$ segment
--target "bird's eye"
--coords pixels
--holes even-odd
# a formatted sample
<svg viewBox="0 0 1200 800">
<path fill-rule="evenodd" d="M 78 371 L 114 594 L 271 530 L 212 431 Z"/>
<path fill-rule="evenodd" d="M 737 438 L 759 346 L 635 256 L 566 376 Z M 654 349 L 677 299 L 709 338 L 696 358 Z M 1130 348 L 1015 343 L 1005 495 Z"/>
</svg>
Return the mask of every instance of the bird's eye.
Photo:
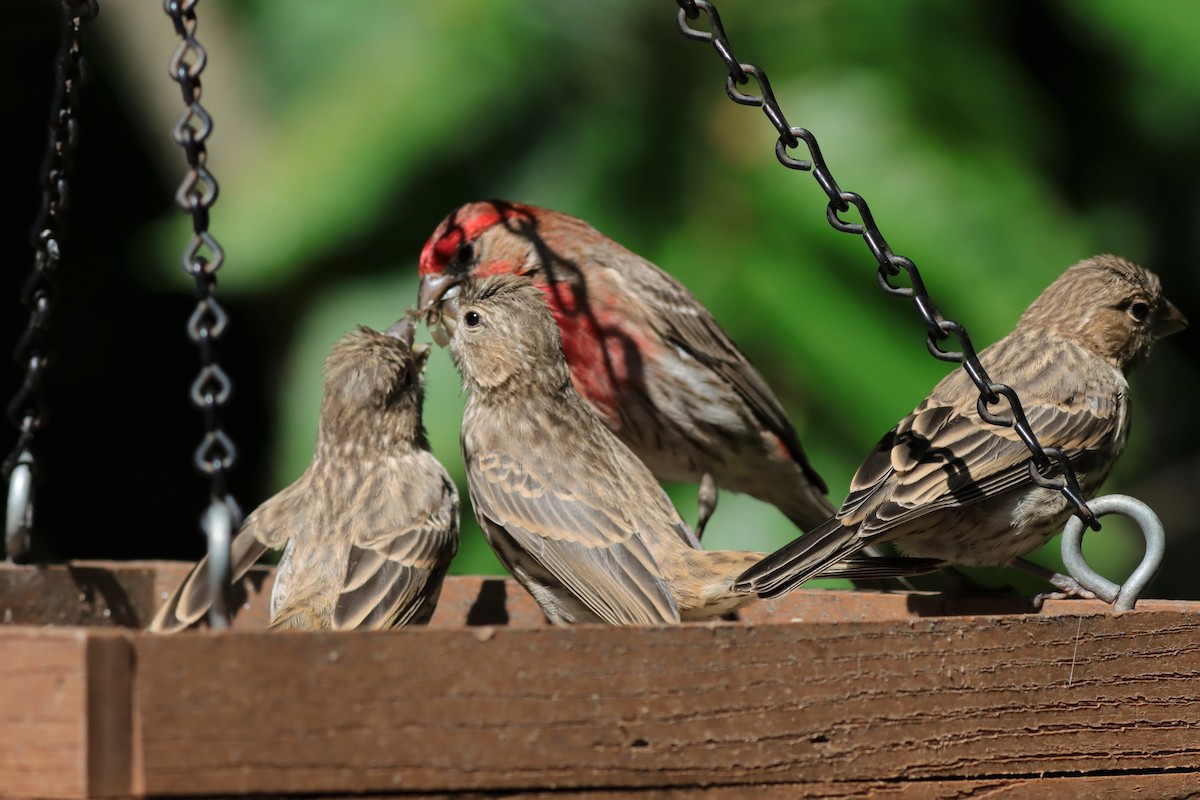
<svg viewBox="0 0 1200 800">
<path fill-rule="evenodd" d="M 1146 302 L 1140 301 L 1134 301 L 1128 308 L 1129 313 L 1135 320 L 1140 322 L 1145 321 L 1149 314 L 1149 306 Z"/>
<path fill-rule="evenodd" d="M 464 323 L 469 327 L 476 327 L 482 323 L 482 317 L 477 311 L 468 311 L 463 318 Z"/>
<path fill-rule="evenodd" d="M 475 253 L 473 244 L 470 242 L 463 242 L 458 247 L 455 253 L 455 261 L 459 264 L 467 265 L 473 262 Z"/>
</svg>

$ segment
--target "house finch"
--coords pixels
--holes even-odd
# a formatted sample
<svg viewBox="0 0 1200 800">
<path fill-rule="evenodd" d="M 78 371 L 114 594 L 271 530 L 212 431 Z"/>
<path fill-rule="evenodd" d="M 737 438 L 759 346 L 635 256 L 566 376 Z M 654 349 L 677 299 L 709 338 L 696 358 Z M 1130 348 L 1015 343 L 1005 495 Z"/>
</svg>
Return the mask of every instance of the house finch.
<svg viewBox="0 0 1200 800">
<path fill-rule="evenodd" d="M 441 308 L 443 322 L 451 333 L 450 348 L 470 395 L 463 417 L 461 447 L 476 517 L 498 557 L 556 624 L 602 621 L 612 624 L 672 623 L 718 615 L 744 604 L 754 596 L 730 591 L 733 578 L 762 557 L 762 553 L 702 550 L 652 474 L 600 421 L 573 387 L 559 332 L 543 293 L 526 278 L 509 274 L 468 281 Z M 942 563 L 861 557 L 832 567 L 825 575 L 873 578 L 927 571 Z"/>
<path fill-rule="evenodd" d="M 436 604 L 445 574 L 458 545 L 458 496 L 452 480 L 430 451 L 422 423 L 423 369 L 429 346 L 413 346 L 415 324 L 406 318 L 382 333 L 361 326 L 337 341 L 325 363 L 324 394 L 313 461 L 300 478 L 253 511 L 232 542 L 233 577 L 237 581 L 266 550 L 283 548 L 271 598 L 271 626 L 279 628 L 385 628 L 428 622 Z M 205 559 L 200 562 L 156 615 L 149 630 L 172 633 L 199 621 L 211 604 Z"/>
<path fill-rule="evenodd" d="M 699 482 L 700 513 L 695 532 L 701 534 L 717 503 L 717 486 L 751 495 L 774 505 L 805 531 L 832 515 L 825 484 L 807 460 L 794 427 L 770 388 L 708 311 L 683 285 L 653 264 L 612 241 L 581 220 L 555 211 L 500 201 L 470 203 L 449 214 L 425 245 L 420 262 L 420 308 L 430 307 L 445 291 L 469 277 L 513 273 L 528 276 L 545 295 L 558 325 L 573 384 L 601 420 L 660 480 Z"/>
<path fill-rule="evenodd" d="M 1035 485 L 1027 468 L 1031 454 L 1012 427 L 997 427 L 982 420 L 977 410 L 978 393 L 965 370 L 957 369 L 936 386 L 928 398 L 881 440 L 857 471 L 845 502 L 835 517 L 753 566 L 734 585 L 767 597 L 781 595 L 872 542 L 894 541 L 904 553 L 969 565 L 1016 565 L 1049 578 L 1062 592 L 1079 593 L 1076 582 L 1024 561 L 1022 557 L 1048 541 L 1068 520 L 1074 508 L 1058 491 Z M 978 355 L 989 375 L 1016 390 L 1035 435 L 1043 446 L 1059 448 L 1069 458 L 1086 498 L 1101 486 L 1125 446 L 1129 423 L 1128 385 L 1124 374 L 1148 355 L 1155 340 L 1186 326 L 1186 318 L 1162 295 L 1158 277 L 1123 258 L 1103 254 L 1072 266 L 1029 306 L 1013 332 Z"/>
</svg>

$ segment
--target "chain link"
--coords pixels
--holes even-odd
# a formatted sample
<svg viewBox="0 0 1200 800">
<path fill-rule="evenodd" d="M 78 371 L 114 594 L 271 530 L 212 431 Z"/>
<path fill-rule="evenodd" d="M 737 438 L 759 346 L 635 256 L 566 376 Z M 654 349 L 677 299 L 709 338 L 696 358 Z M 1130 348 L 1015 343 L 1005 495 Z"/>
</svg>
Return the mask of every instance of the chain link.
<svg viewBox="0 0 1200 800">
<path fill-rule="evenodd" d="M 30 551 L 37 469 L 34 447 L 35 433 L 45 425 L 48 417 L 41 388 L 49 358 L 46 337 L 54 295 L 54 282 L 61 255 L 60 244 L 62 212 L 69 206 L 69 177 L 72 153 L 78 141 L 78 91 L 86 76 L 79 35 L 82 24 L 95 18 L 98 12 L 96 0 L 62 0 L 61 42 L 56 59 L 55 93 L 51 104 L 47 146 L 41 170 L 41 206 L 30 231 L 35 263 L 21 290 L 21 301 L 29 311 L 28 322 L 14 349 L 14 361 L 26 371 L 19 389 L 6 408 L 7 416 L 19 432 L 16 444 L 0 466 L 0 471 L 9 483 L 5 531 L 7 558 L 16 561 L 26 561 Z"/>
<path fill-rule="evenodd" d="M 963 325 L 942 316 L 927 291 L 916 265 L 908 258 L 893 253 L 874 220 L 866 201 L 858 194 L 841 190 L 826 164 L 814 134 L 803 128 L 790 126 L 775 97 L 765 72 L 757 66 L 740 62 L 734 55 L 715 6 L 708 0 L 678 0 L 677 25 L 687 39 L 711 43 L 727 68 L 726 92 L 735 103 L 761 107 L 779 135 L 775 150 L 778 161 L 787 168 L 810 172 L 829 199 L 826 214 L 829 224 L 837 231 L 861 236 L 879 265 L 876 277 L 881 288 L 890 295 L 911 299 L 928 330 L 927 349 L 937 359 L 961 363 L 979 392 L 977 411 L 990 424 L 1013 428 L 1030 451 L 1029 474 L 1037 485 L 1059 491 L 1073 505 L 1075 514 L 1092 530 L 1100 530 L 1100 524 L 1083 497 L 1074 471 L 1066 455 L 1056 448 L 1043 447 L 1031 429 L 1016 391 L 1006 385 L 993 382 L 980 362 Z M 708 19 L 711 32 L 691 28 L 688 21 L 698 19 L 702 12 Z M 988 408 L 1005 402 L 1009 414 L 1003 417 Z M 803 144 L 809 159 L 795 158 L 790 152 Z M 753 80 L 757 84 L 758 94 L 737 90 Z M 938 344 L 954 338 L 958 351 L 945 350 Z M 893 284 L 892 280 L 903 272 L 907 277 L 908 286 Z M 854 208 L 858 222 L 841 218 Z"/>
<path fill-rule="evenodd" d="M 195 279 L 197 304 L 187 323 L 187 334 L 200 353 L 200 369 L 189 390 L 192 403 L 204 413 L 205 433 L 194 453 L 195 467 L 211 481 L 210 503 L 203 516 L 202 526 L 209 543 L 209 569 L 215 586 L 229 592 L 229 533 L 240 525 L 241 517 L 236 501 L 227 490 L 227 474 L 237 461 L 237 448 L 221 425 L 222 413 L 232 397 L 233 385 L 229 376 L 217 361 L 217 346 L 228 326 L 228 314 L 215 296 L 216 274 L 224 262 L 224 251 L 208 229 L 211 208 L 219 196 L 219 185 L 207 167 L 206 142 L 213 129 L 212 117 L 201 104 L 201 75 L 207 64 L 207 52 L 195 37 L 198 22 L 194 11 L 200 0 L 164 0 L 164 11 L 170 17 L 181 40 L 169 61 L 169 75 L 180 85 L 185 109 L 172 129 L 172 139 L 184 149 L 188 170 L 176 193 L 175 202 L 192 217 L 193 236 L 183 250 L 182 268 Z M 228 596 L 216 594 L 210 620 L 213 627 L 228 627 Z"/>
</svg>

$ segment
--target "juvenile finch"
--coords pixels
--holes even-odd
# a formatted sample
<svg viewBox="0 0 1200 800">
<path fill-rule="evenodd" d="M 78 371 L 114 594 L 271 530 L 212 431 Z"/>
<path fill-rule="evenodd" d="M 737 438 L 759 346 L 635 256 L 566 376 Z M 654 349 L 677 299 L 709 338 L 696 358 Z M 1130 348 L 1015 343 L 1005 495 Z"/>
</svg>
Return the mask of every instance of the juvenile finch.
<svg viewBox="0 0 1200 800">
<path fill-rule="evenodd" d="M 500 274 L 524 274 L 544 293 L 558 325 L 573 385 L 602 421 L 661 480 L 700 483 L 700 511 L 696 531 L 701 534 L 717 503 L 717 486 L 748 494 L 774 505 L 805 531 L 832 515 L 824 482 L 809 463 L 791 421 L 770 388 L 704 306 L 679 281 L 576 218 L 550 210 L 501 201 L 464 204 L 442 222 L 424 247 L 420 262 L 420 308 L 428 308 L 450 288 L 468 278 Z"/>
<path fill-rule="evenodd" d="M 465 282 L 456 295 L 442 303 L 442 319 L 451 335 L 450 348 L 469 395 L 463 418 L 462 451 L 475 515 L 498 557 L 556 624 L 600 621 L 617 625 L 673 623 L 719 615 L 746 603 L 752 596 L 730 591 L 732 579 L 761 557 L 763 553 L 696 550 L 696 541 L 647 467 L 595 416 L 573 386 L 558 328 L 542 292 L 523 276 L 503 275 Z M 940 563 L 864 557 L 832 566 L 826 575 L 873 578 L 935 569 Z"/>
<path fill-rule="evenodd" d="M 1029 452 L 1012 427 L 997 427 L 982 420 L 977 410 L 978 393 L 964 369 L 957 369 L 938 384 L 928 398 L 881 440 L 857 471 L 847 498 L 835 517 L 761 561 L 738 579 L 736 588 L 769 597 L 788 592 L 812 576 L 872 543 L 893 541 L 904 553 L 967 565 L 1016 565 L 1048 578 L 1063 592 L 1079 593 L 1075 581 L 1031 564 L 1021 558 L 1054 537 L 1070 516 L 1073 508 L 1058 491 L 1037 486 L 1028 473 Z M 1158 276 L 1122 258 L 1105 254 L 1073 265 L 1029 306 L 1012 333 L 978 354 L 990 377 L 1016 390 L 1034 433 L 1043 446 L 1058 448 L 1069 458 L 1085 497 L 1091 497 L 1105 480 L 1125 446 L 1129 426 L 1128 371 L 1148 355 L 1155 340 L 1186 327 L 1186 318 L 1162 295 Z M 992 406 L 991 412 L 1004 417 L 1007 404 Z"/>
<path fill-rule="evenodd" d="M 233 578 L 238 580 L 268 549 L 283 549 L 271 598 L 271 628 L 379 629 L 428 622 L 458 541 L 458 496 L 452 480 L 430 451 L 422 423 L 423 370 L 429 346 L 413 346 L 415 325 L 405 318 L 381 334 L 364 326 L 343 336 L 333 347 L 324 365 L 324 392 L 313 461 L 300 478 L 252 511 L 232 543 Z M 155 616 L 149 630 L 172 633 L 198 622 L 211 605 L 206 560 L 200 562 Z"/>
</svg>

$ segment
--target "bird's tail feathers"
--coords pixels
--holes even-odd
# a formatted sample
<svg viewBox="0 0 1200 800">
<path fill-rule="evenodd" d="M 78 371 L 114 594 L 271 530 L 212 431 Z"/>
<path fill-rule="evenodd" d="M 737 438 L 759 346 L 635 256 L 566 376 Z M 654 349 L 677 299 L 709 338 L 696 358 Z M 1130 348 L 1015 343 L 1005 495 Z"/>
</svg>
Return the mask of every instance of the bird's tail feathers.
<svg viewBox="0 0 1200 800">
<path fill-rule="evenodd" d="M 862 581 L 874 582 L 894 579 L 906 590 L 914 590 L 904 579 L 945 569 L 949 565 L 942 559 L 878 555 L 866 553 L 872 548 L 864 548 L 863 552 L 839 562 L 834 562 L 812 577 L 825 578 L 842 578 L 855 581 L 858 588 L 865 588 L 857 582 Z"/>
<path fill-rule="evenodd" d="M 803 531 L 814 531 L 836 514 L 835 510 L 826 497 L 814 486 L 808 486 L 803 491 L 789 493 L 787 501 L 779 504 L 780 509 L 792 523 Z M 838 577 L 851 579 L 857 589 L 913 591 L 915 587 L 905 578 L 933 571 L 914 564 L 911 572 L 898 563 L 892 570 L 882 569 L 882 564 L 875 564 L 880 568 L 876 573 L 869 569 L 855 570 L 847 568 L 841 573 L 834 571 L 822 573 L 821 577 Z M 872 546 L 867 546 L 863 551 L 871 557 L 883 557 L 882 553 Z"/>
<path fill-rule="evenodd" d="M 196 564 L 159 610 L 146 630 L 156 633 L 174 633 L 192 626 L 200 621 L 208 611 L 212 604 L 209 582 L 207 555 Z M 252 530 L 244 527 L 234 538 L 231 544 L 232 581 L 236 582 L 242 578 L 250 568 L 269 548 L 254 537 Z"/>
<path fill-rule="evenodd" d="M 806 534 L 767 556 L 741 574 L 732 585 L 735 591 L 752 592 L 764 597 L 772 597 L 787 593 L 806 581 L 821 574 L 833 565 L 859 553 L 868 544 L 857 534 L 857 528 L 844 526 L 835 518 L 830 518 Z"/>
</svg>

